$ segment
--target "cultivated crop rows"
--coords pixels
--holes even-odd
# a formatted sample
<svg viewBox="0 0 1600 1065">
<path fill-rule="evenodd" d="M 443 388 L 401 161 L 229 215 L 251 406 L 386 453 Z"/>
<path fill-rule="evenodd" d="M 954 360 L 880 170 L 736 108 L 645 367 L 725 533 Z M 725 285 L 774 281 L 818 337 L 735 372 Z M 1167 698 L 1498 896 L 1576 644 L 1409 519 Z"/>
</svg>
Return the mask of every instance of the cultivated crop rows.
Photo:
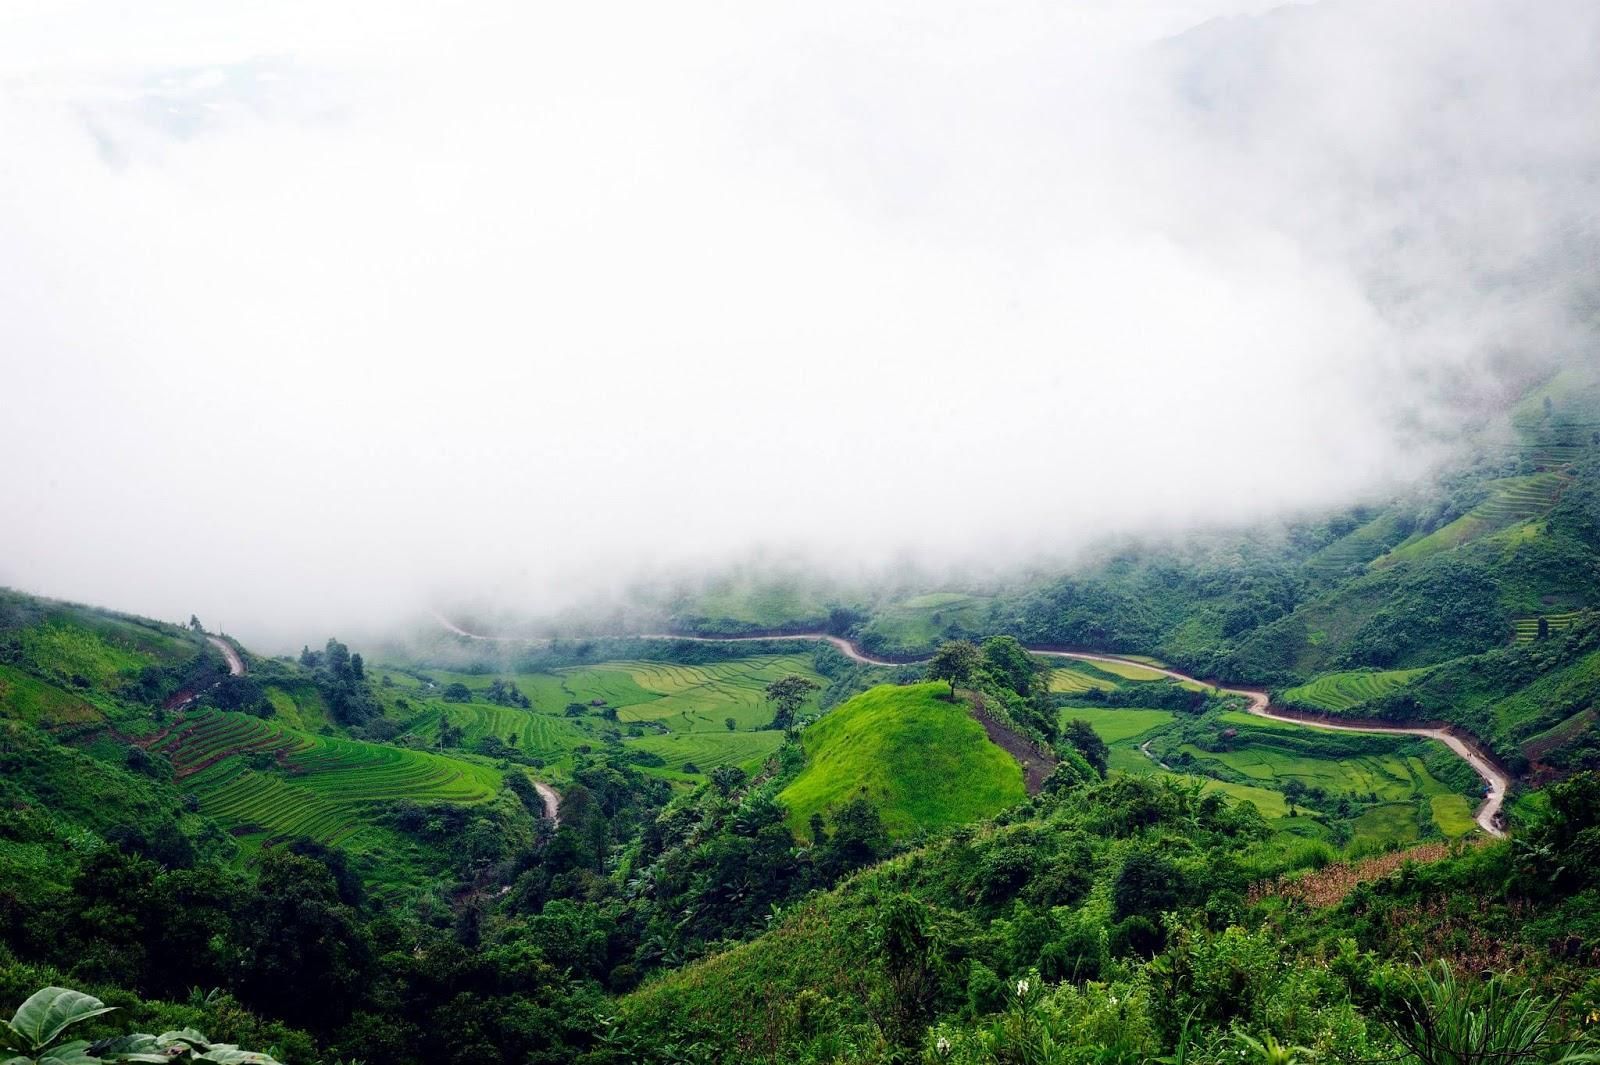
<svg viewBox="0 0 1600 1065">
<path fill-rule="evenodd" d="M 1546 472 L 1525 477 L 1509 478 L 1491 483 L 1491 496 L 1456 520 L 1424 537 L 1396 548 L 1382 561 L 1395 561 L 1420 558 L 1455 547 L 1490 532 L 1520 523 L 1547 513 L 1557 502 L 1570 477 L 1564 473 Z"/>
<path fill-rule="evenodd" d="M 1386 539 L 1395 533 L 1394 517 L 1386 515 L 1365 524 L 1314 554 L 1306 563 L 1306 569 L 1317 576 L 1329 576 L 1343 574 L 1356 566 L 1363 566 L 1381 553 Z"/>
<path fill-rule="evenodd" d="M 472 803 L 489 799 L 499 787 L 499 774 L 485 766 L 424 752 L 296 732 L 247 715 L 205 711 L 191 716 L 149 742 L 150 749 L 170 759 L 179 780 L 199 798 L 202 811 L 223 821 L 258 828 L 274 836 L 306 835 L 326 842 L 336 842 L 359 830 L 379 806 L 397 801 Z"/>
<path fill-rule="evenodd" d="M 446 720 L 463 730 L 466 747 L 486 737 L 492 736 L 533 756 L 548 758 L 557 757 L 580 745 L 595 742 L 593 737 L 573 720 L 551 714 L 484 704 L 456 704 L 434 711 L 418 720 L 411 730 L 432 738 L 436 737 L 438 724 Z"/>
<path fill-rule="evenodd" d="M 202 713 L 189 716 L 181 723 L 155 739 L 149 746 L 154 751 L 164 755 L 173 766 L 176 777 L 180 781 L 229 757 L 257 753 L 271 754 L 281 763 L 290 752 L 311 746 L 310 737 L 296 735 L 269 725 L 265 721 L 247 715 L 230 713 Z"/>
<path fill-rule="evenodd" d="M 1513 478 L 1498 482 L 1494 494 L 1470 512 L 1473 517 L 1498 525 L 1509 525 L 1543 514 L 1555 505 L 1569 478 L 1559 472 L 1544 472 L 1524 478 Z"/>
<path fill-rule="evenodd" d="M 674 733 L 631 740 L 628 745 L 659 755 L 665 759 L 669 768 L 681 771 L 685 764 L 691 764 L 703 773 L 726 764 L 750 769 L 764 761 L 782 744 L 783 736 L 781 731 L 763 731 Z"/>
<path fill-rule="evenodd" d="M 1052 669 L 1049 680 L 1049 691 L 1056 693 L 1075 694 L 1093 690 L 1111 690 L 1117 686 L 1113 682 L 1091 675 L 1077 668 L 1063 666 Z"/>
<path fill-rule="evenodd" d="M 1515 619 L 1515 642 L 1519 644 L 1534 642 L 1538 636 L 1540 616 Z M 1558 614 L 1544 615 L 1543 617 L 1552 633 L 1561 631 L 1572 627 L 1584 616 L 1585 612 L 1581 610 Z"/>
<path fill-rule="evenodd" d="M 1344 711 L 1401 687 L 1425 670 L 1396 670 L 1380 672 L 1368 672 L 1364 671 L 1328 674 L 1318 678 L 1308 684 L 1285 691 L 1282 697 L 1291 704 L 1308 705 L 1331 711 Z"/>
<path fill-rule="evenodd" d="M 741 729 L 758 728 L 772 717 L 763 692 L 767 685 L 785 674 L 796 673 L 820 682 L 806 655 L 767 655 L 727 662 L 693 666 L 643 661 L 618 661 L 579 670 L 563 671 L 568 688 L 583 700 L 593 692 L 613 693 L 607 702 L 618 710 L 622 721 L 660 721 L 677 731 L 709 731 L 724 728 L 726 719 L 731 717 Z"/>
</svg>

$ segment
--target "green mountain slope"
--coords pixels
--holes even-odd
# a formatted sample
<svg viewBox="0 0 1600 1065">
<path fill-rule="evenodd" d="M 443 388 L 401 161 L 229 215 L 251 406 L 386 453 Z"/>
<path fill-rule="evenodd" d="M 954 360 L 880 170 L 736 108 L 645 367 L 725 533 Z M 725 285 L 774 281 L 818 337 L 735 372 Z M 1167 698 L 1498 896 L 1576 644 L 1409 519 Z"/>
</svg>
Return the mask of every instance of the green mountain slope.
<svg viewBox="0 0 1600 1065">
<path fill-rule="evenodd" d="M 1012 757 L 989 741 L 981 725 L 971 717 L 965 702 L 950 703 L 943 684 L 927 683 L 902 687 L 881 686 L 860 694 L 831 712 L 803 734 L 807 766 L 777 799 L 789 809 L 790 824 L 803 831 L 813 814 L 825 814 L 862 795 L 876 804 L 891 835 L 902 837 L 980 820 L 1025 798 L 1022 771 Z"/>
</svg>

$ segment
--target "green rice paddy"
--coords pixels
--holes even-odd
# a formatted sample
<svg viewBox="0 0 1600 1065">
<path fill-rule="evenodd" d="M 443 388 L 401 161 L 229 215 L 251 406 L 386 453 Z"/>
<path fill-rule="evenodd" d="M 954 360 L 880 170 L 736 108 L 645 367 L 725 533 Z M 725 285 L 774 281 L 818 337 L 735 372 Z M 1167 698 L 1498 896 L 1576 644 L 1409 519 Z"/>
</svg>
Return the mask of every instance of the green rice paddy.
<svg viewBox="0 0 1600 1065">
<path fill-rule="evenodd" d="M 1308 790 L 1320 789 L 1331 802 L 1347 797 L 1356 812 L 1351 827 L 1355 837 L 1376 844 L 1416 839 L 1428 820 L 1448 837 L 1473 831 L 1474 800 L 1433 777 L 1416 752 L 1416 741 L 1408 737 L 1332 733 L 1234 711 L 1220 713 L 1213 719 L 1220 750 L 1205 749 L 1195 743 L 1161 742 L 1162 734 L 1185 723 L 1181 716 L 1162 710 L 1067 706 L 1061 712 L 1063 720 L 1087 720 L 1108 746 L 1108 762 L 1111 772 L 1144 773 L 1178 772 L 1195 775 L 1206 782 L 1203 788 L 1251 801 L 1277 829 L 1299 835 L 1327 832 L 1319 817 L 1302 808 L 1293 818 L 1283 792 L 1293 781 Z M 1155 753 L 1147 756 L 1140 748 L 1148 742 Z M 1157 757 L 1167 760 L 1170 770 L 1158 765 Z"/>
<path fill-rule="evenodd" d="M 1563 472 L 1547 471 L 1527 476 L 1508 478 L 1489 482 L 1490 494 L 1487 499 L 1448 525 L 1398 546 L 1377 561 L 1379 565 L 1418 559 L 1456 547 L 1485 535 L 1544 515 L 1554 507 L 1571 478 Z"/>
<path fill-rule="evenodd" d="M 242 714 L 202 710 L 188 715 L 146 743 L 151 751 L 167 757 L 181 786 L 197 795 L 202 811 L 249 834 L 258 833 L 270 837 L 306 836 L 327 843 L 342 842 L 369 825 L 382 808 L 397 801 L 471 803 L 489 800 L 500 787 L 502 774 L 486 765 L 428 752 L 305 733 Z"/>
<path fill-rule="evenodd" d="M 1588 612 L 1579 610 L 1569 612 L 1543 615 L 1543 619 L 1547 622 L 1549 631 L 1553 634 L 1569 629 L 1583 619 Z M 1538 637 L 1540 616 L 1514 619 L 1515 633 L 1514 642 L 1518 644 L 1533 643 Z"/>
<path fill-rule="evenodd" d="M 1173 712 L 1155 709 L 1070 707 L 1062 710 L 1060 719 L 1064 722 L 1076 719 L 1087 721 L 1104 741 L 1110 744 L 1136 739 L 1157 728 L 1171 723 L 1175 717 Z"/>
<path fill-rule="evenodd" d="M 1110 691 L 1117 687 L 1113 681 L 1102 676 L 1098 676 L 1089 668 L 1075 664 L 1057 666 L 1051 670 L 1049 681 L 1049 690 L 1055 693 L 1076 694 L 1092 690 Z"/>
<path fill-rule="evenodd" d="M 1382 671 L 1357 671 L 1326 674 L 1305 685 L 1290 689 L 1282 693 L 1283 699 L 1290 704 L 1308 706 L 1334 712 L 1344 711 L 1400 688 L 1427 671 L 1426 669 Z"/>
</svg>

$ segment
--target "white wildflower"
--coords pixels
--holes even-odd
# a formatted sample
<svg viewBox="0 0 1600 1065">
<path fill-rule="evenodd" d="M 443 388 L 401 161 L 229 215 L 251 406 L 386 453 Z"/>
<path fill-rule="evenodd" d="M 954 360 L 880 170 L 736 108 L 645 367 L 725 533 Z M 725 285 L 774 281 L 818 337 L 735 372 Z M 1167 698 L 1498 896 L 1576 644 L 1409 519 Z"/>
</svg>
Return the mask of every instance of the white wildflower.
<svg viewBox="0 0 1600 1065">
<path fill-rule="evenodd" d="M 1026 979 L 1019 979 L 1016 986 L 1016 992 L 1019 997 L 1027 995 L 1030 989 L 1030 982 Z"/>
</svg>

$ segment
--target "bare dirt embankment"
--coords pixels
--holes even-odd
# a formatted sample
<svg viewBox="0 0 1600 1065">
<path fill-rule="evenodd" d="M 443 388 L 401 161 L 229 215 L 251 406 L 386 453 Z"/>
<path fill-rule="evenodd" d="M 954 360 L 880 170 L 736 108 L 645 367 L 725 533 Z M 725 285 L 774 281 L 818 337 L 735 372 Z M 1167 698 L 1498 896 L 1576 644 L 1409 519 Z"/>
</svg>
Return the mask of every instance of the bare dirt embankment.
<svg viewBox="0 0 1600 1065">
<path fill-rule="evenodd" d="M 1497 837 L 1505 835 L 1499 820 L 1511 778 L 1468 736 L 1456 729 L 1439 726 L 1408 726 L 1377 722 L 1340 722 L 1332 719 L 1299 714 L 1271 705 L 1268 693 L 1255 689 L 1227 688 L 1171 669 L 1114 655 L 1049 647 L 1035 646 L 1027 649 L 1042 656 L 1138 667 L 1179 681 L 1203 685 L 1225 695 L 1245 697 L 1250 714 L 1310 728 L 1347 732 L 1412 735 L 1440 742 L 1470 765 L 1486 783 L 1486 797 L 1476 813 L 1476 822 L 1484 832 Z M 784 640 L 827 642 L 858 663 L 880 666 L 909 665 L 921 660 L 893 660 L 871 656 L 844 638 L 821 632 L 771 633 L 723 637 L 656 633 L 618 637 L 623 638 L 719 643 L 730 643 Z M 435 618 L 451 633 L 465 638 L 501 642 L 540 642 L 482 635 L 466 631 L 436 613 Z M 990 739 L 1014 755 L 1027 771 L 1027 762 L 992 733 Z M 988 732 L 993 725 L 1022 743 L 1028 741 L 979 716 Z"/>
<path fill-rule="evenodd" d="M 972 716 L 983 727 L 990 742 L 1004 750 L 1018 763 L 1023 772 L 1026 793 L 1030 796 L 1039 795 L 1045 781 L 1059 764 L 1059 760 L 1050 752 L 1043 750 L 1028 737 L 1015 731 L 992 716 L 984 705 L 982 696 L 972 692 L 969 704 Z"/>
<path fill-rule="evenodd" d="M 546 817 L 551 821 L 553 827 L 559 827 L 560 823 L 559 813 L 560 795 L 551 785 L 541 781 L 534 781 L 534 786 L 544 805 Z"/>
</svg>

